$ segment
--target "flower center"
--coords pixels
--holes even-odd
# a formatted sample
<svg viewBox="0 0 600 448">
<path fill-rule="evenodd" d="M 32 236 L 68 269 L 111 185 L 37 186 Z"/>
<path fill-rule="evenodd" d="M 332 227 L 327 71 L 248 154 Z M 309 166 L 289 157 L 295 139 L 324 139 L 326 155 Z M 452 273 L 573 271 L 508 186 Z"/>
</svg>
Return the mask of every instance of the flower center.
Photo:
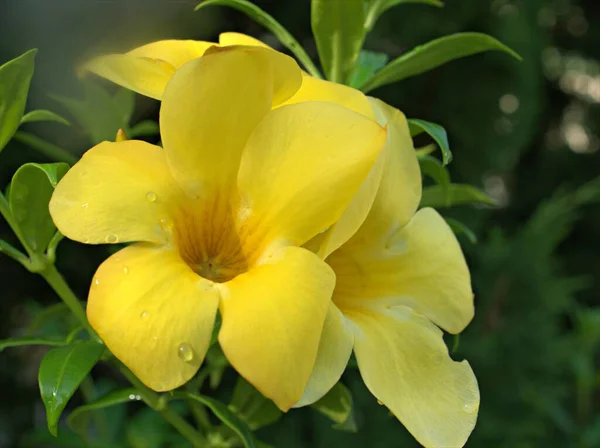
<svg viewBox="0 0 600 448">
<path fill-rule="evenodd" d="M 194 272 L 206 279 L 219 283 L 224 283 L 247 271 L 256 260 L 260 252 L 260 245 L 250 244 L 250 241 L 255 239 L 249 237 L 247 229 L 236 221 L 230 211 L 208 210 L 202 206 L 202 211 L 189 210 L 175 221 L 176 243 L 182 258 Z"/>
</svg>

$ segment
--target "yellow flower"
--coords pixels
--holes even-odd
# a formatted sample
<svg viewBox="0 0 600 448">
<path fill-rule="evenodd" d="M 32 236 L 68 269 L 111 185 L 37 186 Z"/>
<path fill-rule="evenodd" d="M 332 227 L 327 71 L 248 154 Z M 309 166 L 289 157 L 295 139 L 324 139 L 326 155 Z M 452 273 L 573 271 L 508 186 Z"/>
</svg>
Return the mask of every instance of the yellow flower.
<svg viewBox="0 0 600 448">
<path fill-rule="evenodd" d="M 229 362 L 250 382 L 285 411 L 301 398 L 315 362 L 321 332 L 336 279 L 330 267 L 316 255 L 301 246 L 338 220 L 377 159 L 386 134 L 375 121 L 334 103 L 306 102 L 279 107 L 295 94 L 301 83 L 301 71 L 290 57 L 256 46 L 214 50 L 182 66 L 169 80 L 161 98 L 160 125 L 164 149 L 140 141 L 104 142 L 89 150 L 58 184 L 50 204 L 51 215 L 60 231 L 71 239 L 90 244 L 134 242 L 102 263 L 92 282 L 87 311 L 90 322 L 111 351 L 153 390 L 164 391 L 179 387 L 196 373 L 208 349 L 217 309 L 223 318 L 218 340 Z"/>
<path fill-rule="evenodd" d="M 439 327 L 451 333 L 461 332 L 473 317 L 473 299 L 468 268 L 457 241 L 445 221 L 432 209 L 417 210 L 421 195 L 421 176 L 405 117 L 397 110 L 376 99 L 369 99 L 353 89 L 303 75 L 303 86 L 287 103 L 318 100 L 336 102 L 377 120 L 388 128 L 386 144 L 370 173 L 338 222 L 305 244 L 332 268 L 336 276 L 336 285 L 326 318 L 315 367 L 303 396 L 294 406 L 304 406 L 321 398 L 340 378 L 354 350 L 364 382 L 378 400 L 389 408 L 422 445 L 428 447 L 456 447 L 464 445 L 476 422 L 479 405 L 479 393 L 476 379 L 467 361 L 455 362 L 450 358 Z M 196 57 L 213 44 L 193 41 L 163 41 L 147 45 L 124 55 L 105 56 L 88 63 L 88 69 L 139 92 L 148 94 L 149 77 L 137 68 L 140 58 L 149 64 L 171 64 L 173 73 L 187 58 Z M 220 45 L 265 45 L 253 38 L 235 33 L 225 33 L 220 36 Z M 155 98 L 161 98 L 163 87 L 156 81 L 151 89 Z"/>
</svg>

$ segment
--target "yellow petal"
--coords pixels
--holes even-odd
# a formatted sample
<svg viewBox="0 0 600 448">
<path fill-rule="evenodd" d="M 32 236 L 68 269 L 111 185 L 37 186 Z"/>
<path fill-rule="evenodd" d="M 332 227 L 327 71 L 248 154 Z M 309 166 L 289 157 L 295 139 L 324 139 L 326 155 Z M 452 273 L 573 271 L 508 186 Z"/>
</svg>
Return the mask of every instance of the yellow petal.
<svg viewBox="0 0 600 448">
<path fill-rule="evenodd" d="M 67 237 L 81 242 L 95 244 L 137 241 L 164 242 L 166 237 L 161 225 L 161 220 L 170 217 L 181 199 L 182 194 L 173 181 L 162 148 L 140 141 L 129 140 L 118 143 L 103 142 L 86 152 L 80 161 L 75 164 L 57 185 L 49 205 L 50 212 L 57 227 Z"/>
<path fill-rule="evenodd" d="M 331 301 L 320 340 L 316 362 L 307 386 L 301 399 L 294 407 L 300 407 L 312 404 L 324 396 L 340 379 L 347 365 L 351 355 L 354 343 L 354 335 L 349 322 L 336 306 Z"/>
<path fill-rule="evenodd" d="M 398 307 L 384 311 L 367 310 L 357 311 L 348 316 L 361 328 L 356 334 L 355 351 L 360 371 L 366 385 L 376 398 L 389 408 L 419 442 L 427 448 L 452 447 L 463 447 L 475 425 L 479 406 L 479 392 L 476 379 L 467 361 L 455 362 L 450 358 L 440 330 L 422 316 L 405 307 Z"/>
<path fill-rule="evenodd" d="M 249 222 L 266 234 L 270 240 L 283 239 L 294 245 L 301 245 L 339 219 L 342 213 L 368 174 L 376 159 L 385 138 L 385 130 L 364 116 L 332 103 L 318 102 L 306 102 L 279 108 L 268 114 L 251 135 L 243 155 L 238 178 L 238 184 L 243 201 L 250 212 Z"/>
<path fill-rule="evenodd" d="M 309 101 L 319 101 L 332 102 L 341 105 L 375 120 L 376 118 L 373 108 L 365 95 L 360 91 L 347 86 L 316 78 L 304 73 L 303 78 L 302 85 L 295 95 L 286 102 L 286 104 L 294 104 Z"/>
<path fill-rule="evenodd" d="M 96 274 L 90 291 L 87 312 L 90 323 L 114 355 L 120 360 L 147 386 L 157 391 L 166 391 L 181 386 L 196 373 L 205 355 L 209 345 L 218 303 L 218 294 L 210 282 L 199 277 L 181 260 L 176 252 L 147 244 L 137 244 L 128 247 L 113 255 L 101 265 Z"/>
<path fill-rule="evenodd" d="M 421 196 L 422 187 L 420 170 L 405 116 L 398 110 L 374 98 L 369 98 L 380 124 L 387 125 L 388 133 L 383 151 L 386 153 L 386 161 L 379 189 L 370 212 L 361 228 L 356 236 L 370 242 L 387 240 L 397 229 L 408 222 L 417 209 Z"/>
<path fill-rule="evenodd" d="M 469 271 L 459 245 L 452 231 L 441 216 L 433 209 L 426 208 L 419 211 L 409 223 L 381 245 L 352 240 L 330 256 L 327 260 L 336 273 L 337 282 L 334 300 L 342 310 L 375 302 L 388 305 L 405 305 L 426 316 L 439 326 L 452 333 L 457 333 L 463 330 L 473 317 L 474 310 Z"/>
<path fill-rule="evenodd" d="M 226 32 L 219 35 L 219 44 L 222 46 L 245 45 L 246 46 L 256 46 L 266 48 L 272 48 L 267 45 L 261 41 L 250 36 L 241 33 L 231 32 Z"/>
<path fill-rule="evenodd" d="M 124 87 L 146 96 L 160 100 L 163 95 L 166 85 L 177 69 L 190 60 L 202 56 L 207 49 L 217 44 L 207 42 L 187 40 L 164 40 L 142 46 L 124 54 L 110 54 L 97 57 L 85 63 L 82 68 L 96 74 Z"/>
<path fill-rule="evenodd" d="M 271 399 L 283 410 L 287 410 L 299 400 L 305 388 L 316 358 L 320 336 L 335 282 L 334 274 L 328 266 L 314 254 L 298 247 L 287 247 L 273 253 L 267 264 L 260 265 L 220 286 L 222 299 L 220 307 L 222 318 L 219 340 L 226 357 L 236 370 L 265 396 Z"/>
<path fill-rule="evenodd" d="M 299 88 L 301 81 L 300 71 L 296 63 L 287 56 L 270 50 L 254 47 L 229 47 L 208 53 L 203 57 L 189 62 L 176 72 L 166 89 L 160 113 L 160 127 L 167 158 L 175 178 L 191 195 L 198 197 L 203 193 L 212 193 L 234 183 L 242 151 L 251 132 L 270 110 L 273 103 L 285 101 Z"/>
<path fill-rule="evenodd" d="M 186 63 L 193 59 L 200 57 L 205 53 L 207 49 L 216 45 L 216 43 L 202 41 L 186 40 L 163 40 L 147 44 L 132 50 L 127 54 L 141 58 L 148 58 L 156 60 L 165 61 L 176 69 L 178 69 Z"/>
</svg>

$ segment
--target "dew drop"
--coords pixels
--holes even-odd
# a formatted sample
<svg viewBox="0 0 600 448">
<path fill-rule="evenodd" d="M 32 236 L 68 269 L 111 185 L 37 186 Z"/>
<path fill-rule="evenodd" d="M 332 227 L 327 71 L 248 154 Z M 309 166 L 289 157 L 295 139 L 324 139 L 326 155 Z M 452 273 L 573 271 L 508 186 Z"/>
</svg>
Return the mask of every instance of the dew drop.
<svg viewBox="0 0 600 448">
<path fill-rule="evenodd" d="M 89 238 L 85 238 L 83 242 L 86 244 L 88 244 L 90 242 Z"/>
<path fill-rule="evenodd" d="M 100 282 L 101 281 L 97 278 L 96 277 L 93 281 L 92 286 L 92 288 L 97 288 L 99 286 Z"/>
<path fill-rule="evenodd" d="M 379 400 L 377 400 L 377 404 L 381 406 L 384 406 L 384 403 Z"/>
<path fill-rule="evenodd" d="M 136 399 L 136 395 L 134 394 L 129 394 L 128 398 L 131 400 L 135 400 Z"/>
<path fill-rule="evenodd" d="M 143 311 L 140 315 L 141 318 L 143 319 L 147 319 L 149 315 L 148 311 Z"/>
<path fill-rule="evenodd" d="M 89 203 L 83 203 L 81 206 L 84 210 L 88 208 L 89 207 Z"/>
<path fill-rule="evenodd" d="M 129 268 L 126 266 L 123 267 L 123 272 L 124 274 L 128 274 L 129 272 Z"/>
<path fill-rule="evenodd" d="M 139 395 L 135 395 L 135 400 L 139 401 L 141 400 L 141 396 Z"/>
<path fill-rule="evenodd" d="M 468 413 L 472 413 L 475 412 L 476 408 L 476 406 L 470 404 L 466 404 L 463 406 L 463 410 Z"/>
<path fill-rule="evenodd" d="M 146 199 L 150 202 L 155 202 L 157 198 L 156 194 L 153 192 L 148 192 L 146 195 Z"/>
<path fill-rule="evenodd" d="M 106 237 L 106 242 L 112 244 L 117 243 L 119 240 L 118 236 L 114 234 L 111 234 Z"/>
<path fill-rule="evenodd" d="M 182 343 L 178 348 L 178 354 L 179 358 L 186 362 L 191 362 L 194 358 L 194 353 L 191 347 L 186 343 Z"/>
</svg>

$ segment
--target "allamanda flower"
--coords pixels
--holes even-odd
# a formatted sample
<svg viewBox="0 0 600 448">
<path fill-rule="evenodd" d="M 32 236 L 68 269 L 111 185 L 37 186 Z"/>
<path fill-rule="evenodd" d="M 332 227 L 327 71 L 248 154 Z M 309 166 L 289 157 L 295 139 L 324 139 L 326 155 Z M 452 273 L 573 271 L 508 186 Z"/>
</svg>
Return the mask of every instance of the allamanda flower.
<svg viewBox="0 0 600 448">
<path fill-rule="evenodd" d="M 375 117 L 388 128 L 386 143 L 375 165 L 339 221 L 305 245 L 327 262 L 334 271 L 337 279 L 324 327 L 316 364 L 303 397 L 295 406 L 307 405 L 321 398 L 340 378 L 354 350 L 361 374 L 370 391 L 399 418 L 420 443 L 428 447 L 455 447 L 464 445 L 475 424 L 479 405 L 479 392 L 474 374 L 466 361 L 457 363 L 450 358 L 438 326 L 451 333 L 460 333 L 473 317 L 473 297 L 468 269 L 457 241 L 444 220 L 432 209 L 417 210 L 421 194 L 421 176 L 405 117 L 397 110 L 376 99 L 368 99 L 355 90 L 304 75 L 302 87 L 288 102 L 317 100 L 338 102 L 367 116 Z M 163 84 L 148 75 L 148 67 L 170 65 L 172 72 L 189 58 L 197 57 L 213 44 L 193 41 L 160 41 L 140 47 L 127 54 L 103 56 L 88 64 L 88 69 L 132 89 L 161 99 Z M 241 44 L 265 46 L 261 42 L 244 35 L 225 33 L 219 37 L 222 46 Z"/>
<path fill-rule="evenodd" d="M 90 244 L 134 242 L 105 261 L 95 275 L 89 295 L 87 312 L 90 322 L 111 351 L 147 385 L 158 392 L 173 389 L 188 381 L 198 369 L 208 349 L 217 308 L 223 317 L 218 339 L 229 362 L 250 382 L 285 411 L 299 401 L 315 363 L 321 333 L 335 283 L 333 271 L 321 258 L 301 246 L 338 220 L 376 160 L 387 133 L 375 121 L 334 103 L 308 102 L 277 107 L 293 96 L 301 85 L 301 71 L 290 57 L 254 46 L 215 50 L 182 66 L 170 79 L 161 98 L 160 125 L 164 149 L 141 141 L 104 142 L 89 150 L 58 184 L 50 204 L 51 215 L 61 232 L 71 239 Z"/>
</svg>

